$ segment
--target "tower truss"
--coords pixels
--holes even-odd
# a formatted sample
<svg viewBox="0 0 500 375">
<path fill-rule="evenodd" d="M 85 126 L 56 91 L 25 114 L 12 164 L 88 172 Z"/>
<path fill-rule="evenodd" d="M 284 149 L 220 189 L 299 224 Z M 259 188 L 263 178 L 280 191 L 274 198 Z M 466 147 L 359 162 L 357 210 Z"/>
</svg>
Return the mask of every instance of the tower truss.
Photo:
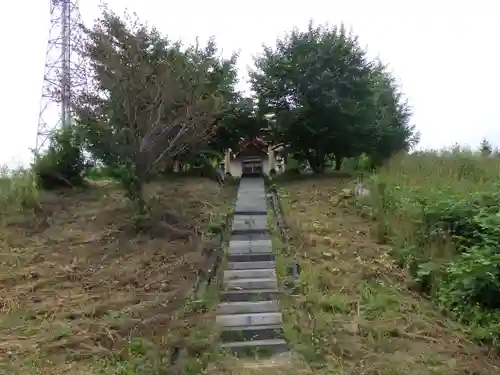
<svg viewBox="0 0 500 375">
<path fill-rule="evenodd" d="M 36 152 L 41 151 L 54 131 L 62 127 L 71 127 L 71 97 L 77 92 L 86 88 L 86 67 L 84 58 L 79 53 L 83 40 L 83 34 L 80 27 L 82 23 L 77 0 L 50 0 L 50 28 L 47 46 L 44 75 L 36 140 Z"/>
</svg>

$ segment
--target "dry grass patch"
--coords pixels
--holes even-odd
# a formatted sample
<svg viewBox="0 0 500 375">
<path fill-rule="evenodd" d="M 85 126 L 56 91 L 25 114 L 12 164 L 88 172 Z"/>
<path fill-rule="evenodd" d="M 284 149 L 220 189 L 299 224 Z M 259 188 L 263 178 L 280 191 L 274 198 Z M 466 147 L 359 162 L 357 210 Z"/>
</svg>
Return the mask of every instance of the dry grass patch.
<svg viewBox="0 0 500 375">
<path fill-rule="evenodd" d="M 234 186 L 221 189 L 211 181 L 200 179 L 183 179 L 174 182 L 150 184 L 148 190 L 156 223 L 149 234 L 137 235 L 134 231 L 130 208 L 122 193 L 110 184 L 102 183 L 90 189 L 60 193 L 43 193 L 39 198 L 42 211 L 35 214 L 11 213 L 0 217 L 0 373 L 21 374 L 93 374 L 104 366 L 113 374 L 144 373 L 152 374 L 169 365 L 163 362 L 175 345 L 180 345 L 194 334 L 190 328 L 206 326 L 212 319 L 212 312 L 194 311 L 186 303 L 185 297 L 191 292 L 202 259 L 201 252 L 208 226 L 220 222 L 233 203 L 235 192 Z M 197 338 L 198 350 L 205 351 L 203 341 Z M 141 357 L 141 370 L 137 369 L 134 357 Z M 150 360 L 146 358 L 156 352 L 158 356 Z M 210 336 L 204 333 L 204 340 Z"/>
<path fill-rule="evenodd" d="M 376 244 L 375 222 L 368 218 L 363 218 L 355 208 L 339 199 L 341 192 L 351 181 L 343 179 L 293 182 L 282 185 L 280 193 L 294 237 L 294 248 L 285 250 L 285 257 L 295 251 L 300 259 L 303 285 L 301 295 L 294 299 L 288 297 L 282 301 L 285 309 L 286 331 L 296 348 L 315 368 L 326 370 L 330 374 L 375 375 L 439 375 L 484 375 L 500 373 L 500 360 L 492 357 L 485 348 L 481 348 L 466 339 L 461 326 L 446 319 L 427 301 L 407 288 L 408 276 L 396 266 L 388 253 L 390 248 Z"/>
<path fill-rule="evenodd" d="M 267 375 L 271 374 L 276 375 L 311 375 L 317 372 L 313 372 L 300 356 L 290 353 L 284 353 L 267 359 L 237 358 L 229 355 L 219 357 L 216 363 L 210 365 L 208 371 L 208 375 Z"/>
</svg>

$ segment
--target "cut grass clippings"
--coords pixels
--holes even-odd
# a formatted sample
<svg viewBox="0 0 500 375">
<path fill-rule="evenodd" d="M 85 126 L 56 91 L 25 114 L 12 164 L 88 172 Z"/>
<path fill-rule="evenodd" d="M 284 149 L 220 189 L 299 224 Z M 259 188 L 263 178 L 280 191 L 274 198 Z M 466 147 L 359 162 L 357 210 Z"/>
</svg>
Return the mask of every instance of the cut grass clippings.
<svg viewBox="0 0 500 375">
<path fill-rule="evenodd" d="M 350 181 L 346 179 L 326 179 L 284 183 L 279 190 L 294 243 L 282 250 L 280 257 L 291 260 L 291 254 L 295 253 L 300 262 L 302 288 L 298 297 L 284 297 L 281 302 L 285 313 L 286 332 L 294 347 L 316 371 L 324 371 L 329 374 L 376 375 L 442 375 L 487 375 L 500 373 L 500 360 L 489 355 L 488 349 L 477 346 L 465 338 L 463 327 L 443 317 L 428 300 L 410 291 L 406 286 L 409 277 L 396 266 L 389 254 L 389 247 L 376 244 L 374 237 L 375 223 L 369 219 L 361 217 L 352 205 L 344 205 L 339 197 Z"/>
<path fill-rule="evenodd" d="M 133 220 L 128 202 L 115 186 L 102 182 L 91 188 L 54 193 L 40 193 L 41 212 L 31 214 L 18 212 L 0 215 L 0 373 L 17 374 L 151 374 L 162 373 L 168 369 L 170 357 L 175 347 L 187 348 L 188 356 L 206 352 L 213 337 L 211 333 L 215 317 L 213 309 L 186 303 L 195 283 L 198 267 L 204 262 L 200 252 L 208 238 L 204 235 L 210 226 L 221 222 L 233 203 L 235 194 L 235 187 L 219 188 L 213 181 L 192 178 L 149 184 L 148 195 L 161 224 L 154 233 L 138 235 L 131 230 Z M 181 227 L 191 233 L 188 237 L 177 236 Z"/>
</svg>

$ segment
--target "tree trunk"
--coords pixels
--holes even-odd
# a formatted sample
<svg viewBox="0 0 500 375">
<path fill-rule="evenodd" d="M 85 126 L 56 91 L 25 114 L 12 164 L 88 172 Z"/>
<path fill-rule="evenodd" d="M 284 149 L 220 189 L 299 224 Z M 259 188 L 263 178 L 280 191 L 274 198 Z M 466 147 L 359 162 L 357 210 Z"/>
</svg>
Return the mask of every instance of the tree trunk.
<svg viewBox="0 0 500 375">
<path fill-rule="evenodd" d="M 338 154 L 334 154 L 335 162 L 335 171 L 340 171 L 343 161 L 344 158 Z"/>
<path fill-rule="evenodd" d="M 141 190 L 137 197 L 135 201 L 136 209 L 136 211 L 139 217 L 143 218 L 147 213 L 147 207 L 146 200 L 145 200 L 143 191 L 141 188 Z"/>
<path fill-rule="evenodd" d="M 314 154 L 309 152 L 306 153 L 306 157 L 309 164 L 311 168 L 315 174 L 320 174 L 324 173 L 325 167 L 325 157 L 323 153 L 319 150 L 317 150 Z"/>
<path fill-rule="evenodd" d="M 336 171 L 340 171 L 342 165 L 343 159 L 335 158 L 335 169 Z"/>
<path fill-rule="evenodd" d="M 288 148 L 285 147 L 282 153 L 283 163 L 283 172 L 285 172 L 289 170 L 289 152 Z"/>
<path fill-rule="evenodd" d="M 133 204 L 135 213 L 140 217 L 141 217 L 147 214 L 147 206 L 146 201 L 144 195 L 144 184 L 147 179 L 147 175 L 133 173 L 133 175 L 128 178 L 123 179 L 122 183 L 127 192 L 127 196 Z M 131 172 L 134 168 L 130 168 Z"/>
</svg>

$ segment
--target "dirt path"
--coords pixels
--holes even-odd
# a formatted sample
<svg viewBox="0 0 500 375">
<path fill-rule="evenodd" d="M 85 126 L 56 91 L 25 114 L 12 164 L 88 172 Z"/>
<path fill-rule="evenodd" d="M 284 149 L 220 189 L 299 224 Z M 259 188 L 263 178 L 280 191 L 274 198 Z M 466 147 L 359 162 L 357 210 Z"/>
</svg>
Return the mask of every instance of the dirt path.
<svg viewBox="0 0 500 375">
<path fill-rule="evenodd" d="M 354 207 L 337 203 L 339 193 L 347 181 L 337 180 L 291 182 L 281 187 L 280 194 L 295 237 L 294 244 L 301 263 L 303 287 L 301 294 L 296 298 L 290 298 L 284 303 L 288 337 L 292 338 L 296 349 L 318 371 L 325 370 L 329 374 L 376 375 L 435 375 L 439 374 L 456 375 L 488 375 L 500 373 L 500 361 L 490 356 L 486 349 L 477 346 L 466 339 L 461 326 L 444 318 L 427 300 L 409 291 L 405 283 L 409 281 L 406 274 L 396 267 L 388 253 L 388 248 L 375 243 L 374 222 L 367 218 L 362 218 Z"/>
</svg>

